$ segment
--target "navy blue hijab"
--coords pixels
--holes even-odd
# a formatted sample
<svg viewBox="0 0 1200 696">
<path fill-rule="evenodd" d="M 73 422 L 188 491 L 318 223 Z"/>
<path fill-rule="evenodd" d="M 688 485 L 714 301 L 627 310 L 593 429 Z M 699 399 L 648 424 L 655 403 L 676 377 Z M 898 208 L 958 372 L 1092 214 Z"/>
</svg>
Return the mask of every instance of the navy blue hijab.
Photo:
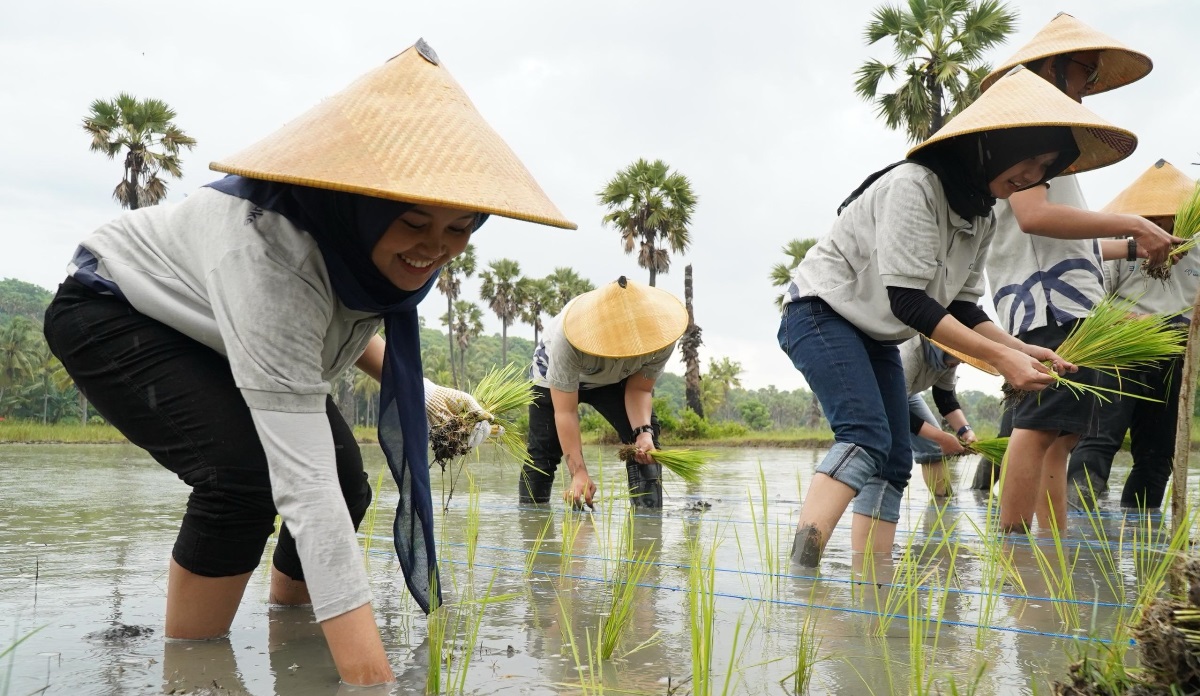
<svg viewBox="0 0 1200 696">
<path fill-rule="evenodd" d="M 427 613 L 440 604 L 428 455 L 428 428 L 425 411 L 417 306 L 436 283 L 437 273 L 417 291 L 397 289 L 374 265 L 370 253 L 391 224 L 413 204 L 336 191 L 258 180 L 231 175 L 208 186 L 284 216 L 315 239 L 323 256 L 334 292 L 347 308 L 384 315 L 386 344 L 381 384 L 378 435 L 390 469 L 400 491 L 393 531 L 394 543 L 407 586 L 420 607 Z M 487 218 L 483 215 L 477 216 L 475 229 Z"/>
</svg>

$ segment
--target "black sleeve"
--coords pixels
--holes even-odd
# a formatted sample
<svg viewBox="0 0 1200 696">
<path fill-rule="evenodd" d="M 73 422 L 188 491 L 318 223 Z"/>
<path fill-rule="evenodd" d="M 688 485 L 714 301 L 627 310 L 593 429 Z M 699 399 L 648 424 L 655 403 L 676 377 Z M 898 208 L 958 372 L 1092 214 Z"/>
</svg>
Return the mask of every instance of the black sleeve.
<svg viewBox="0 0 1200 696">
<path fill-rule="evenodd" d="M 922 426 L 927 422 L 922 417 L 918 415 L 910 409 L 910 432 L 914 435 L 918 435 Z"/>
<path fill-rule="evenodd" d="M 926 336 L 930 336 L 937 325 L 949 312 L 922 290 L 888 286 L 887 289 L 891 311 L 899 320 Z"/>
<path fill-rule="evenodd" d="M 938 410 L 941 415 L 945 416 L 952 412 L 961 408 L 960 404 L 957 400 L 955 391 L 951 390 L 947 390 L 934 386 L 932 390 L 933 399 Z"/>
<path fill-rule="evenodd" d="M 952 316 L 967 327 L 972 329 L 980 324 L 991 320 L 980 306 L 974 303 L 961 300 L 950 302 L 947 310 Z"/>
</svg>

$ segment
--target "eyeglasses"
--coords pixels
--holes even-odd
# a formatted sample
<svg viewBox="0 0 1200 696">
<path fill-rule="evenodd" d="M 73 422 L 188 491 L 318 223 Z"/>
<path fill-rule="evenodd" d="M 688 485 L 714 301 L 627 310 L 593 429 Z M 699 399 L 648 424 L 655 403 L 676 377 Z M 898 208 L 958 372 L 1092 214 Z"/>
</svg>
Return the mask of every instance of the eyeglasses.
<svg viewBox="0 0 1200 696">
<path fill-rule="evenodd" d="M 1072 58 L 1068 58 L 1069 61 L 1084 68 L 1088 71 L 1084 84 L 1084 88 L 1090 91 L 1098 81 L 1099 77 L 1099 63 L 1092 65 Z"/>
</svg>

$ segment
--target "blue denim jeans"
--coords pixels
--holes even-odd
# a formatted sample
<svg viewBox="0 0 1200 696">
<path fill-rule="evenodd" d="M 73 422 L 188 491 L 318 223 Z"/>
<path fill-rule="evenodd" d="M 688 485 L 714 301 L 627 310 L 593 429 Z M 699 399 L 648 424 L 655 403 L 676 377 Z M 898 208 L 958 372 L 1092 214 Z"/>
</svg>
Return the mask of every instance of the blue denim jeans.
<svg viewBox="0 0 1200 696">
<path fill-rule="evenodd" d="M 816 469 L 855 490 L 854 512 L 892 523 L 898 521 L 902 495 L 912 473 L 912 454 L 909 438 L 908 395 L 898 348 L 870 338 L 818 298 L 804 298 L 786 305 L 778 334 L 779 344 L 803 375 L 822 407 L 835 435 L 835 443 Z"/>
<path fill-rule="evenodd" d="M 910 433 L 910 440 L 914 458 L 918 464 L 931 464 L 940 463 L 943 459 L 943 453 L 941 447 L 933 441 L 919 435 Z M 916 394 L 909 397 L 909 409 L 912 414 L 916 415 L 934 427 L 940 429 L 940 423 L 920 394 Z"/>
</svg>

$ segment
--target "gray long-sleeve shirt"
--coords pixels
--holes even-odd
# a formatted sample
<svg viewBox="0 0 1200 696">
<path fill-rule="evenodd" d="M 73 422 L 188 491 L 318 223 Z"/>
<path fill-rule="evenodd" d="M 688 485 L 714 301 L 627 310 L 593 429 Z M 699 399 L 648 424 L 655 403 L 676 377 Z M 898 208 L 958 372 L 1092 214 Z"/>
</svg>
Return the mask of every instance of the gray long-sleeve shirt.
<svg viewBox="0 0 1200 696">
<path fill-rule="evenodd" d="M 229 360 L 233 377 L 248 405 L 266 454 L 275 505 L 295 539 L 317 619 L 323 621 L 361 606 L 371 599 L 359 545 L 338 483 L 332 435 L 324 409 L 331 379 L 358 360 L 380 323 L 379 317 L 345 308 L 333 292 L 317 242 L 284 217 L 213 189 L 201 188 L 179 204 L 160 205 L 133 211 L 100 228 L 81 243 L 98 261 L 93 273 L 114 283 L 135 309 L 224 354 Z"/>
</svg>

